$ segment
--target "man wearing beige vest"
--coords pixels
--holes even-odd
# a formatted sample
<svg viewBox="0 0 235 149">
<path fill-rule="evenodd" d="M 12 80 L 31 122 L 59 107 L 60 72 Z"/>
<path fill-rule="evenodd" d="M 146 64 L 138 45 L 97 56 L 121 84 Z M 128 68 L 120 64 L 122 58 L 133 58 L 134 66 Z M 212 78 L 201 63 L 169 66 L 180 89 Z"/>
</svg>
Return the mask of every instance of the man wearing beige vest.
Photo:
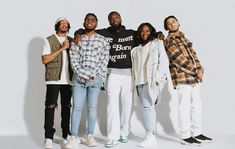
<svg viewBox="0 0 235 149">
<path fill-rule="evenodd" d="M 53 138 L 55 131 L 53 127 L 54 123 L 54 113 L 57 106 L 58 95 L 60 94 L 61 102 L 60 100 L 61 106 L 61 118 L 62 138 L 61 143 L 67 143 L 67 138 L 70 133 L 70 127 L 69 129 L 70 120 L 71 94 L 71 88 L 70 83 L 72 76 L 72 70 L 70 66 L 69 48 L 71 43 L 72 39 L 71 37 L 67 36 L 70 28 L 70 24 L 66 18 L 60 17 L 62 18 L 58 18 L 55 24 L 55 29 L 56 33 L 50 36 L 45 40 L 45 44 L 43 50 L 42 59 L 42 63 L 45 64 L 45 72 L 46 88 L 45 111 L 45 119 L 44 123 L 45 135 L 45 148 L 53 148 Z"/>
</svg>

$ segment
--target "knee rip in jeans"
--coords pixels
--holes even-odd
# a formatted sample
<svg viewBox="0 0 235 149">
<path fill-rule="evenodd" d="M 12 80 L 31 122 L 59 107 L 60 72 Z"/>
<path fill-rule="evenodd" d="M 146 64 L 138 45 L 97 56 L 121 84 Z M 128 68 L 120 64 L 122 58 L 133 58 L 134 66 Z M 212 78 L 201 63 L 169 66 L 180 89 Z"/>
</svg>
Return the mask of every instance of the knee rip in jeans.
<svg viewBox="0 0 235 149">
<path fill-rule="evenodd" d="M 48 107 L 46 108 L 53 109 L 57 107 L 57 105 L 55 104 L 49 104 L 45 106 Z"/>
</svg>

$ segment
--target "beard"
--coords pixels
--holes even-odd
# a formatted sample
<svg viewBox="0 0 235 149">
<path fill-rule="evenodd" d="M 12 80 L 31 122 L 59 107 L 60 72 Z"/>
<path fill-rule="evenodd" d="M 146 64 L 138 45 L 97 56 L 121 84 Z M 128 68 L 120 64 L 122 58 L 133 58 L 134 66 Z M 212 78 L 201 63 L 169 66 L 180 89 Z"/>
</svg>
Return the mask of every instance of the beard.
<svg viewBox="0 0 235 149">
<path fill-rule="evenodd" d="M 111 31 L 116 32 L 120 29 L 122 25 L 120 24 L 116 25 L 111 25 Z"/>
<path fill-rule="evenodd" d="M 90 28 L 85 28 L 86 33 L 87 32 L 91 32 L 95 30 L 96 29 Z"/>
</svg>

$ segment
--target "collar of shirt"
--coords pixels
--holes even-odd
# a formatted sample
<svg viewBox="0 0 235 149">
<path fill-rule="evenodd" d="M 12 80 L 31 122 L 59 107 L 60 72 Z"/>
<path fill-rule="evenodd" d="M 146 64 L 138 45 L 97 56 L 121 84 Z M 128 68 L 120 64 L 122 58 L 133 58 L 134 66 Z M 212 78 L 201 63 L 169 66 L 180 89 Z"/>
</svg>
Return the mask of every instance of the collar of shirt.
<svg viewBox="0 0 235 149">
<path fill-rule="evenodd" d="M 91 36 L 90 37 L 85 34 L 81 36 L 84 36 L 85 39 L 92 39 L 96 37 L 97 33 L 95 33 Z"/>
<path fill-rule="evenodd" d="M 178 38 L 176 37 L 180 38 L 184 37 L 184 33 L 180 31 L 179 31 L 175 33 L 170 33 L 170 36 L 175 39 L 176 38 Z"/>
</svg>

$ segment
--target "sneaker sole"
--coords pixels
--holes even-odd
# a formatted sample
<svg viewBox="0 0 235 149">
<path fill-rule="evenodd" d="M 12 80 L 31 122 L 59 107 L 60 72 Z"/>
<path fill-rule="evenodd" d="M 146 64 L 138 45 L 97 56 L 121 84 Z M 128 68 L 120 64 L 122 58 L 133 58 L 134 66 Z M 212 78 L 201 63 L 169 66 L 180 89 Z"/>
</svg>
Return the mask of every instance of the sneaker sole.
<svg viewBox="0 0 235 149">
<path fill-rule="evenodd" d="M 209 140 L 202 140 L 194 138 L 196 139 L 196 140 L 202 143 L 211 143 L 213 141 Z"/>
<path fill-rule="evenodd" d="M 109 144 L 111 145 L 105 145 L 107 144 L 103 145 L 107 148 L 111 148 L 117 145 L 118 145 L 118 143 L 116 144 L 111 144 L 113 145 Z"/>
<path fill-rule="evenodd" d="M 193 143 L 189 143 L 182 140 L 181 139 L 181 144 L 184 145 L 188 145 L 197 146 L 201 146 L 201 144 Z"/>
<path fill-rule="evenodd" d="M 119 140 L 119 142 L 123 143 L 127 143 L 129 141 L 125 140 Z"/>
</svg>

